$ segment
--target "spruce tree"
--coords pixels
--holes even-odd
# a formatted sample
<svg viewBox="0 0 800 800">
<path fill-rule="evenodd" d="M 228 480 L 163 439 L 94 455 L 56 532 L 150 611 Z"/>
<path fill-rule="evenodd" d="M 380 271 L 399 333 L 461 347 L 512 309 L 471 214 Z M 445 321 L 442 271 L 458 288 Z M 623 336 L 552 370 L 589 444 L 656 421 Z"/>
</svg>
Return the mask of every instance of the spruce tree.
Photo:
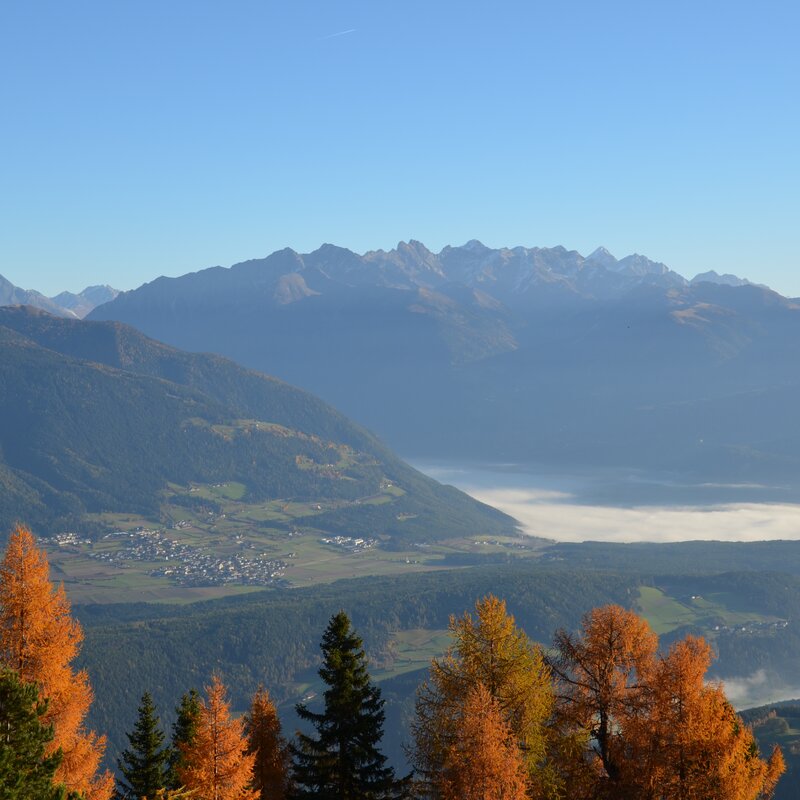
<svg viewBox="0 0 800 800">
<path fill-rule="evenodd" d="M 64 789 L 53 785 L 54 774 L 62 759 L 61 750 L 47 755 L 49 746 L 53 739 L 53 726 L 43 724 L 42 719 L 46 711 L 47 703 L 38 701 L 38 690 L 34 684 L 22 682 L 14 671 L 4 670 L 0 674 L 0 796 L 6 800 L 57 800 L 64 797 Z"/>
<path fill-rule="evenodd" d="M 117 762 L 124 780 L 119 781 L 120 794 L 127 798 L 153 800 L 159 790 L 166 787 L 168 776 L 168 761 L 170 754 L 169 748 L 164 746 L 165 736 L 159 725 L 159 720 L 150 694 L 146 692 L 142 697 L 138 710 L 138 717 L 132 732 L 127 734 L 131 749 L 124 750 Z"/>
<path fill-rule="evenodd" d="M 179 704 L 176 709 L 177 717 L 172 728 L 171 750 L 168 760 L 169 765 L 168 769 L 167 784 L 168 789 L 176 790 L 182 787 L 179 773 L 184 763 L 183 749 L 192 743 L 196 734 L 201 706 L 199 693 L 193 688 L 183 695 Z"/>
<path fill-rule="evenodd" d="M 348 617 L 342 610 L 332 618 L 324 634 L 321 647 L 323 659 L 319 674 L 328 688 L 324 691 L 324 710 L 320 713 L 312 712 L 304 703 L 296 706 L 299 717 L 313 726 L 317 736 L 298 734 L 298 741 L 293 747 L 293 797 L 300 800 L 379 800 L 403 796 L 407 781 L 396 779 L 393 769 L 386 766 L 386 757 L 377 749 L 382 737 L 385 716 L 380 691 L 370 680 L 362 641 L 353 631 Z"/>
</svg>

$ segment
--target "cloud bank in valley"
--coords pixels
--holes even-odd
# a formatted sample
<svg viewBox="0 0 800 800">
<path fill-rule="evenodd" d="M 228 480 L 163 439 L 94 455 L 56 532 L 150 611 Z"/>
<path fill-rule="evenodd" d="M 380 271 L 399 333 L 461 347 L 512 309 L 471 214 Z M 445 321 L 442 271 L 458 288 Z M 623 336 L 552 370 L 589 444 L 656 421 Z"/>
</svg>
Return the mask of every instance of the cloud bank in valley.
<svg viewBox="0 0 800 800">
<path fill-rule="evenodd" d="M 631 508 L 570 503 L 571 495 L 563 492 L 463 486 L 464 490 L 477 499 L 493 506 L 518 519 L 528 534 L 568 542 L 593 541 L 621 542 L 673 542 L 693 540 L 750 541 L 777 539 L 800 539 L 800 505 L 759 503 L 722 504 L 705 506 L 639 506 Z"/>
<path fill-rule="evenodd" d="M 726 695 L 737 710 L 793 700 L 800 698 L 800 686 L 783 681 L 776 675 L 770 675 L 762 668 L 747 676 L 724 677 L 722 681 Z"/>
</svg>

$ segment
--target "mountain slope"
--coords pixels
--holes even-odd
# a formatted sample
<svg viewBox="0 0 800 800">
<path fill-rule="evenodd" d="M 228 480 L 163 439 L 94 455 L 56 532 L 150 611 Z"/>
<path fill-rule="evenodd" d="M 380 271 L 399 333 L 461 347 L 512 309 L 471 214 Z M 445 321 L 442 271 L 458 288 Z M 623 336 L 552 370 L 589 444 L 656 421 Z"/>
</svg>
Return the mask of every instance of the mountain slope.
<svg viewBox="0 0 800 800">
<path fill-rule="evenodd" d="M 120 292 L 107 285 L 97 285 L 85 288 L 81 293 L 77 294 L 65 291 L 52 298 L 52 301 L 60 307 L 70 312 L 81 319 L 97 306 L 113 300 Z"/>
<path fill-rule="evenodd" d="M 754 284 L 701 279 L 690 282 L 664 265 L 635 254 L 619 260 L 601 248 L 587 257 L 563 248 L 489 248 L 476 241 L 434 253 L 414 241 L 361 256 L 330 244 L 304 256 L 287 249 L 225 269 L 217 267 L 173 279 L 160 278 L 93 310 L 91 319 L 118 319 L 186 350 L 212 350 L 316 392 L 410 455 L 573 464 L 610 464 L 689 473 L 705 480 L 736 479 L 771 480 L 776 475 L 800 475 L 800 446 L 789 437 L 800 387 L 800 304 Z"/>
<path fill-rule="evenodd" d="M 70 318 L 83 318 L 92 310 L 99 305 L 113 300 L 120 292 L 107 285 L 89 286 L 80 293 L 63 292 L 52 298 L 45 296 L 38 291 L 21 289 L 0 275 L 0 307 L 20 305 L 26 305 L 41 309 L 55 315 Z"/>
<path fill-rule="evenodd" d="M 342 533 L 350 527 L 369 525 L 373 534 L 391 540 L 428 540 L 451 535 L 514 530 L 513 520 L 449 487 L 440 486 L 400 461 L 368 433 L 311 395 L 215 356 L 191 355 L 161 345 L 122 325 L 59 319 L 31 309 L 0 308 L 0 480 L 3 486 L 0 525 L 5 530 L 16 519 L 25 519 L 43 532 L 81 523 L 85 513 L 135 512 L 158 520 L 165 488 L 233 481 L 244 485 L 244 501 L 260 502 L 275 498 L 329 502 L 333 510 L 314 516 L 313 527 Z M 387 495 L 377 504 L 360 504 L 359 498 Z"/>
<path fill-rule="evenodd" d="M 36 291 L 20 289 L 0 274 L 0 306 L 27 305 L 39 308 L 61 316 L 71 316 L 70 312 L 60 306 L 53 300 Z"/>
</svg>

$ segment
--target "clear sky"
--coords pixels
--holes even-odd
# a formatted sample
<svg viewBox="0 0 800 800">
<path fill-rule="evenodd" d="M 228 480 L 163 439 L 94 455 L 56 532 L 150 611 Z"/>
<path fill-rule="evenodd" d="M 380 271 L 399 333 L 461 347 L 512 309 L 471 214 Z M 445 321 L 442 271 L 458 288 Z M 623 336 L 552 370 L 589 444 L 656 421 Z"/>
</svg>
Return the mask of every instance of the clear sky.
<svg viewBox="0 0 800 800">
<path fill-rule="evenodd" d="M 800 297 L 800 2 L 734 1 L 472 0 L 259 0 L 255 2 L 186 0 L 4 0 L 0 10 L 0 273 L 16 284 L 50 294 L 99 282 L 129 289 L 155 277 L 258 257 L 286 246 L 305 252 L 329 241 L 361 252 L 416 237 L 433 249 L 477 237 L 489 245 L 562 245 L 587 253 L 602 243 L 618 256 L 640 251 L 690 277 L 707 269 L 735 272 Z"/>
</svg>

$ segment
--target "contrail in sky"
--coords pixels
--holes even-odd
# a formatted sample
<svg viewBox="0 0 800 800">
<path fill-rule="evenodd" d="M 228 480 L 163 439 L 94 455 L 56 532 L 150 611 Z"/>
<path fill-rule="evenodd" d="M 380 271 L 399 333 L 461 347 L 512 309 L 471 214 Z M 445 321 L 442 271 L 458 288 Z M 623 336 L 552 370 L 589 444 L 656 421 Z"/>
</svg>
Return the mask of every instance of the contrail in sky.
<svg viewBox="0 0 800 800">
<path fill-rule="evenodd" d="M 357 29 L 350 29 L 331 34 L 326 36 L 320 37 L 319 41 L 320 40 L 325 40 L 338 37 L 352 33 L 357 31 Z"/>
</svg>

